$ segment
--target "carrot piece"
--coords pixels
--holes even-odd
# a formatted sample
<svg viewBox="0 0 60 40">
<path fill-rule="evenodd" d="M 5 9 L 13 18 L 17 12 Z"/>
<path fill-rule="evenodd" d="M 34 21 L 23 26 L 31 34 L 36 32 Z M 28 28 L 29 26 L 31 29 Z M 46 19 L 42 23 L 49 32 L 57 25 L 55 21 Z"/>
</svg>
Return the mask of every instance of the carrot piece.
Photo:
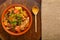
<svg viewBox="0 0 60 40">
<path fill-rule="evenodd" d="M 19 13 L 19 11 L 15 9 L 14 12 L 15 13 Z"/>
</svg>

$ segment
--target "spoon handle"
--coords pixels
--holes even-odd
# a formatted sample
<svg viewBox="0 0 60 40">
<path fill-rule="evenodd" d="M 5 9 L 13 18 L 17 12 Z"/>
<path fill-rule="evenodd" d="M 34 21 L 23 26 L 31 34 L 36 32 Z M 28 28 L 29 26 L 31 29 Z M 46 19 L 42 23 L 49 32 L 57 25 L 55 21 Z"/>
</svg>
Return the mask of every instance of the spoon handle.
<svg viewBox="0 0 60 40">
<path fill-rule="evenodd" d="M 37 15 L 35 15 L 35 32 L 37 32 Z"/>
</svg>

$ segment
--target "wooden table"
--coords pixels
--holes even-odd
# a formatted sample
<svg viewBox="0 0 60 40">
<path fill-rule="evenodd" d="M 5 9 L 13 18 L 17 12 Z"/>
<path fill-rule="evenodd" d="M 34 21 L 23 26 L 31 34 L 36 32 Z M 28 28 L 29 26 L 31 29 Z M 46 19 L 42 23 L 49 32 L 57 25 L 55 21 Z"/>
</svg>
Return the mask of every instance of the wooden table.
<svg viewBox="0 0 60 40">
<path fill-rule="evenodd" d="M 0 33 L 1 37 L 5 40 L 39 40 L 41 37 L 41 12 L 39 9 L 38 18 L 38 31 L 39 32 L 35 33 L 35 28 L 34 30 L 35 26 L 34 22 L 35 23 L 34 21 L 34 17 L 35 17 L 32 12 L 31 12 L 32 14 L 33 19 L 32 22 L 33 20 L 32 25 L 29 31 L 23 35 L 19 36 L 13 36 L 9 34 L 5 31 L 4 30 L 0 22 Z M 40 3 L 41 5 L 40 1 L 41 2 L 40 0 L 34 0 L 36 1 L 32 0 L 22 0 L 24 1 L 20 0 L 16 1 L 17 0 L 10 1 L 12 0 L 6 0 L 7 1 L 3 2 L 4 0 L 1 0 L 2 2 L 0 2 L 0 18 L 2 14 L 2 13 L 6 7 L 10 5 L 11 4 L 17 3 L 22 4 L 26 6 L 27 6 L 28 10 L 29 8 L 30 10 L 31 11 L 31 9 L 34 4 L 34 3 L 39 6 L 40 9 L 41 9 Z"/>
</svg>

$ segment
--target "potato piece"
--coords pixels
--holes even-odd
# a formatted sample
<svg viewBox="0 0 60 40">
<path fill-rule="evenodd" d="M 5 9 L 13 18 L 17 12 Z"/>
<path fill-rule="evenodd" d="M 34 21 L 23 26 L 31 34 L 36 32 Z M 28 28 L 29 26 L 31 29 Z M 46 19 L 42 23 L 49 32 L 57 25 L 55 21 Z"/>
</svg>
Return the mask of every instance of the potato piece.
<svg viewBox="0 0 60 40">
<path fill-rule="evenodd" d="M 22 27 L 19 29 L 23 30 L 26 28 Z"/>
<path fill-rule="evenodd" d="M 19 15 L 23 18 L 21 19 L 24 20 L 26 19 L 23 14 L 21 14 Z"/>
<path fill-rule="evenodd" d="M 23 11 L 23 14 L 26 18 L 28 16 L 26 12 L 27 11 Z"/>
<path fill-rule="evenodd" d="M 7 27 L 5 28 L 9 29 L 11 28 Z"/>
<path fill-rule="evenodd" d="M 22 7 L 15 7 L 15 9 L 20 10 L 22 10 Z"/>
<path fill-rule="evenodd" d="M 8 11 L 14 10 L 14 8 L 10 8 Z"/>
<path fill-rule="evenodd" d="M 4 22 L 4 25 L 8 25 L 7 20 L 4 20 L 3 24 Z"/>
<path fill-rule="evenodd" d="M 13 17 L 9 17 L 9 20 L 12 21 L 13 19 Z"/>
</svg>

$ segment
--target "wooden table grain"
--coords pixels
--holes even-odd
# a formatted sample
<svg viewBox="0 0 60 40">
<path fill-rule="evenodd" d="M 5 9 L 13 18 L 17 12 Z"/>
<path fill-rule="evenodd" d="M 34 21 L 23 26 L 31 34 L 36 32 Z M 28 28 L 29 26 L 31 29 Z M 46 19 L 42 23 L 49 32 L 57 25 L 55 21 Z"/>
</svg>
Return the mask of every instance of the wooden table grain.
<svg viewBox="0 0 60 40">
<path fill-rule="evenodd" d="M 7 0 L 4 2 L 4 0 L 2 1 L 2 3 L 0 3 L 0 18 L 1 18 L 1 16 L 6 7 L 7 8 L 9 5 L 17 3 L 25 5 L 31 12 L 32 13 L 33 20 L 32 20 L 33 21 L 30 30 L 24 34 L 20 36 L 13 36 L 7 33 L 3 28 L 1 24 L 1 22 L 0 22 L 0 35 L 2 35 L 1 37 L 3 37 L 4 38 L 4 40 L 39 40 L 41 38 L 41 3 L 40 2 L 42 2 L 40 0 L 23 0 L 23 1 L 19 0 L 18 1 L 17 0 L 13 0 L 11 1 L 11 0 L 8 0 L 8 1 Z M 35 33 L 35 29 L 34 29 L 35 28 L 35 24 L 34 25 L 35 21 L 34 21 L 34 17 L 35 17 L 32 12 L 31 9 L 34 4 L 35 4 L 39 6 L 40 10 L 39 11 L 37 20 L 38 20 L 38 32 L 37 33 Z M 0 21 L 2 20 L 0 19 Z M 4 2 L 4 3 L 3 2 Z"/>
</svg>

